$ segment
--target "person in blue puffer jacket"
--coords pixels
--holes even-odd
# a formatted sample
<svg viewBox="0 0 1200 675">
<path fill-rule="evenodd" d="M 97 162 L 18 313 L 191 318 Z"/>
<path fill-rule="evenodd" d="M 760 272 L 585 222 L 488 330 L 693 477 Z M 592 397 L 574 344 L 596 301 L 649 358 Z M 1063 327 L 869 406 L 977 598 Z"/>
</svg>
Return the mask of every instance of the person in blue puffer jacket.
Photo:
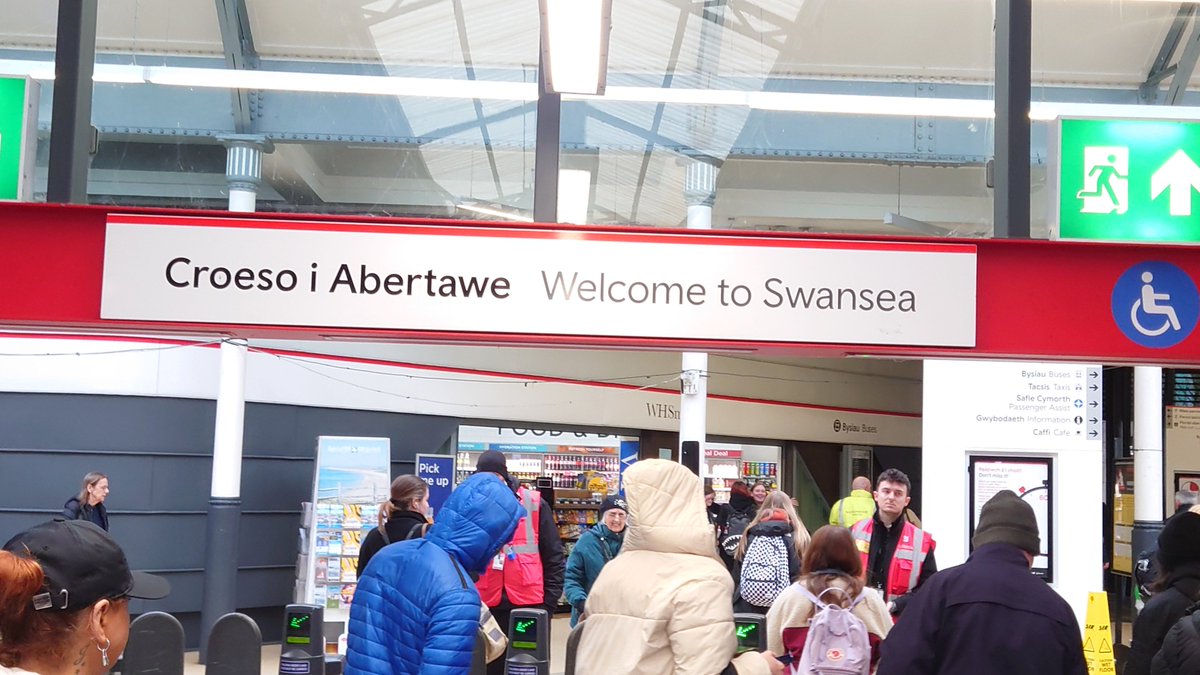
<svg viewBox="0 0 1200 675">
<path fill-rule="evenodd" d="M 383 548 L 370 561 L 359 581 L 351 609 L 345 675 L 416 675 L 461 674 L 469 671 L 479 623 L 481 602 L 470 575 L 481 573 L 511 538 L 524 511 L 511 488 L 499 474 L 481 473 L 469 477 L 455 489 L 442 507 L 424 539 L 401 541 Z"/>
</svg>

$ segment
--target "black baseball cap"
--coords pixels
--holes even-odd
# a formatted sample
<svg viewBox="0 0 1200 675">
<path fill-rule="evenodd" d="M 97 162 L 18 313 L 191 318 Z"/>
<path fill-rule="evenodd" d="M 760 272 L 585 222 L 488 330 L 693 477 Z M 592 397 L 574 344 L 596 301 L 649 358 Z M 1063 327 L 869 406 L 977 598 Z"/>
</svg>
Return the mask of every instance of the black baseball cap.
<svg viewBox="0 0 1200 675">
<path fill-rule="evenodd" d="M 73 611 L 85 608 L 100 600 L 128 597 L 143 599 L 158 599 L 166 596 L 171 588 L 164 578 L 142 572 L 131 571 L 122 549 L 109 534 L 89 521 L 57 518 L 19 533 L 3 545 L 3 550 L 38 562 L 45 576 L 45 591 L 34 596 L 34 608 Z"/>
</svg>

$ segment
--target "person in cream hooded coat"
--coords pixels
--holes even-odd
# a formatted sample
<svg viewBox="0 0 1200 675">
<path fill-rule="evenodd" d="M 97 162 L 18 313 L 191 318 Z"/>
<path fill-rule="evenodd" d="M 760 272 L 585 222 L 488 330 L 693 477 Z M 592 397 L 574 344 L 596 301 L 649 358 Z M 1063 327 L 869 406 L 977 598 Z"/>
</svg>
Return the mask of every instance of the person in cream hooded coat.
<svg viewBox="0 0 1200 675">
<path fill-rule="evenodd" d="M 577 675 L 762 675 L 782 673 L 783 667 L 769 652 L 736 654 L 732 605 L 733 581 L 717 555 L 707 518 L 701 480 L 679 463 L 651 458 L 637 462 L 623 475 L 629 518 L 622 551 L 602 569 L 586 600 L 586 618 L 576 657 Z"/>
</svg>

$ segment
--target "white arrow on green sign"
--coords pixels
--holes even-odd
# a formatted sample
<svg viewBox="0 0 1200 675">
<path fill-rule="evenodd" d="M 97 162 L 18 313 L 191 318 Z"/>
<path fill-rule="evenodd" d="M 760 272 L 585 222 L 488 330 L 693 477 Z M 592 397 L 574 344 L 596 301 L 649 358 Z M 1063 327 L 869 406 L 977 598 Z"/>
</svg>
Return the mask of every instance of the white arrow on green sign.
<svg viewBox="0 0 1200 675">
<path fill-rule="evenodd" d="M 1200 190 L 1200 124 L 1174 121 L 1065 119 L 1060 121 L 1059 137 L 1057 209 L 1058 237 L 1066 239 L 1094 239 L 1132 241 L 1200 242 L 1200 205 L 1195 201 Z"/>
</svg>

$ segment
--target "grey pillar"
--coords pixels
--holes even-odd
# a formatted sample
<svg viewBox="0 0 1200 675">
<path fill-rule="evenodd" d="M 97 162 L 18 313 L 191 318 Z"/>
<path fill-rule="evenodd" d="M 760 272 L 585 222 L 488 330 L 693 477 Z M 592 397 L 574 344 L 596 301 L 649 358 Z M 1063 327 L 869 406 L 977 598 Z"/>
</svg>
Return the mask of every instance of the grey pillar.
<svg viewBox="0 0 1200 675">
<path fill-rule="evenodd" d="M 1030 238 L 1030 157 L 1031 15 L 1031 0 L 996 0 L 995 47 L 996 90 L 995 97 L 994 236 L 998 238 Z"/>
<path fill-rule="evenodd" d="M 206 526 L 205 571 L 201 616 L 200 662 L 205 663 L 209 636 L 213 626 L 223 615 L 236 611 L 239 525 L 241 509 L 240 491 L 245 393 L 245 369 L 247 342 L 241 338 L 222 341 L 220 378 L 217 399 L 210 499 Z"/>
<path fill-rule="evenodd" d="M 226 177 L 228 182 L 229 196 L 228 210 L 232 212 L 254 212 L 256 208 L 256 199 L 261 180 L 262 153 L 273 151 L 273 145 L 265 136 L 251 135 L 232 135 L 219 137 L 227 150 Z"/>
<path fill-rule="evenodd" d="M 48 175 L 47 202 L 85 204 L 87 200 L 87 178 L 93 139 L 91 119 L 97 12 L 97 0 L 59 0 Z"/>
<path fill-rule="evenodd" d="M 681 392 L 679 426 L 680 454 L 682 458 L 682 444 L 687 441 L 699 442 L 701 463 L 706 439 L 706 410 L 708 367 L 708 354 L 701 352 L 683 352 L 682 357 Z M 687 229 L 711 229 L 717 169 L 712 163 L 696 159 L 686 159 L 684 193 L 687 206 Z"/>
<path fill-rule="evenodd" d="M 534 202 L 533 217 L 536 222 L 553 223 L 558 221 L 557 209 L 558 205 L 558 182 L 560 163 L 560 147 L 561 95 L 546 91 L 545 64 L 540 59 L 538 75 L 538 90 L 539 94 L 536 109 L 535 161 L 534 172 Z"/>
</svg>

